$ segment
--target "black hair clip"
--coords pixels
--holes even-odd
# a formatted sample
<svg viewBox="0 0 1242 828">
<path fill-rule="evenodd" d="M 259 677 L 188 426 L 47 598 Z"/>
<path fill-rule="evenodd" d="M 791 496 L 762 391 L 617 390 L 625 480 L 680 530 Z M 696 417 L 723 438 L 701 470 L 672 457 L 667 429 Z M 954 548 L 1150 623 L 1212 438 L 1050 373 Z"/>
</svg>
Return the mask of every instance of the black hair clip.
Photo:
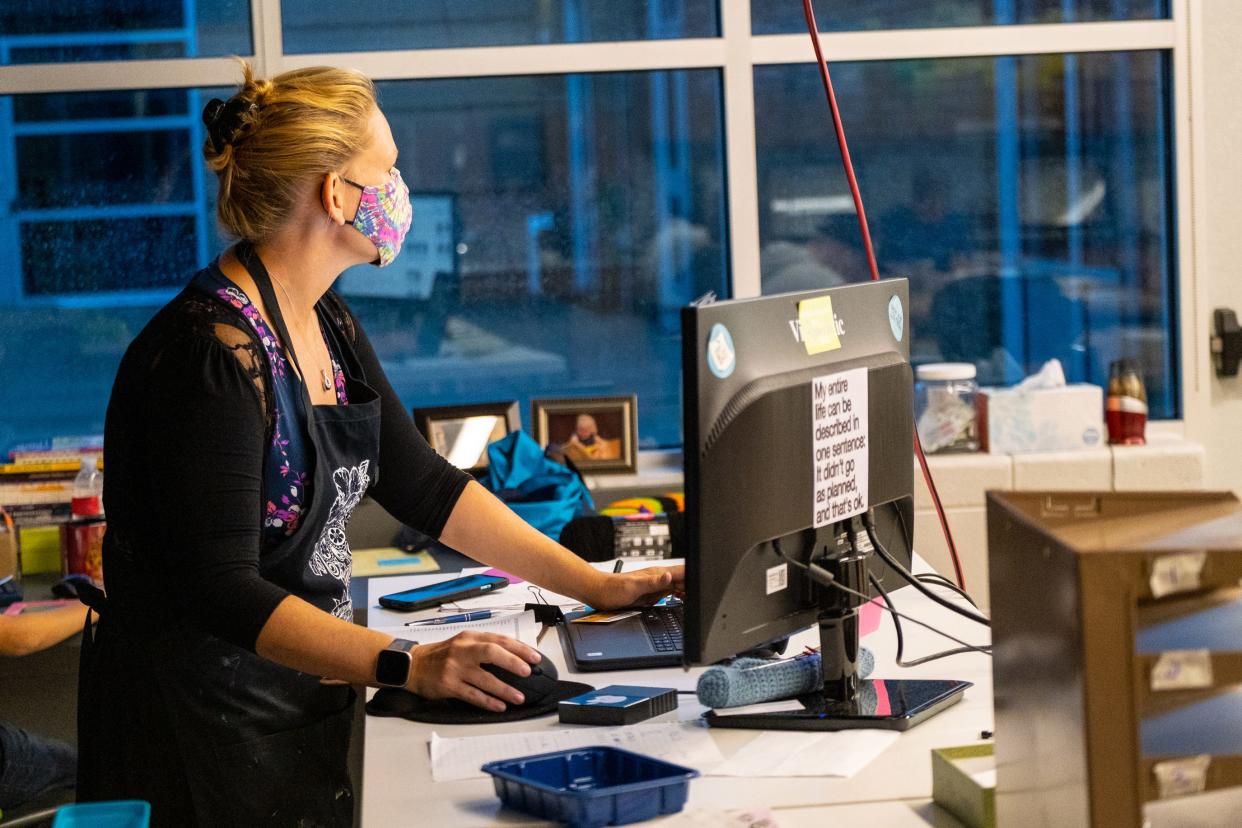
<svg viewBox="0 0 1242 828">
<path fill-rule="evenodd" d="M 205 105 L 202 115 L 202 120 L 206 127 L 214 150 L 219 153 L 225 146 L 233 143 L 252 126 L 253 121 L 245 122 L 243 116 L 257 114 L 258 108 L 254 102 L 237 97 L 233 97 L 226 102 L 214 97 Z"/>
</svg>

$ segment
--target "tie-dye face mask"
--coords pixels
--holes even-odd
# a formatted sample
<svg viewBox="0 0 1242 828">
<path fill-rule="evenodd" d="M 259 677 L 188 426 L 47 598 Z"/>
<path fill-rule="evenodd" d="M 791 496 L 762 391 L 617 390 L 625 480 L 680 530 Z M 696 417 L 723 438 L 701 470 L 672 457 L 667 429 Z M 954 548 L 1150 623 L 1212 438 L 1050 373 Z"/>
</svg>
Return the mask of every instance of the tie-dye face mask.
<svg viewBox="0 0 1242 828">
<path fill-rule="evenodd" d="M 373 263 L 380 267 L 387 266 L 396 258 L 411 224 L 412 214 L 409 191 L 397 169 L 392 168 L 388 182 L 381 186 L 364 186 L 342 176 L 342 180 L 361 190 L 361 201 L 351 225 L 370 240 L 378 250 L 378 259 Z"/>
</svg>

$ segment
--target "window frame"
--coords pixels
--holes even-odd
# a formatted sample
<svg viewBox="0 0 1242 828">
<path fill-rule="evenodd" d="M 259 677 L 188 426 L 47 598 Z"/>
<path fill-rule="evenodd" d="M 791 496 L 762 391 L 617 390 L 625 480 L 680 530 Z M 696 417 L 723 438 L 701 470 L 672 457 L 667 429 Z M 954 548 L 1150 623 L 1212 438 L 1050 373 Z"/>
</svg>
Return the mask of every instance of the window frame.
<svg viewBox="0 0 1242 828">
<path fill-rule="evenodd" d="M 284 53 L 280 0 L 251 0 L 252 54 L 246 56 L 264 76 L 296 68 L 326 64 L 351 65 L 378 81 L 712 68 L 722 72 L 730 273 L 734 297 L 752 297 L 760 294 L 758 198 L 754 108 L 754 69 L 762 65 L 810 63 L 815 59 L 805 34 L 752 35 L 751 0 L 720 0 L 721 37 L 686 39 L 289 55 Z M 1177 345 L 1180 362 L 1183 419 L 1152 422 L 1151 429 L 1194 439 L 1201 437 L 1211 414 L 1211 380 L 1204 332 L 1209 318 L 1207 280 L 1197 272 L 1203 236 L 1195 233 L 1196 217 L 1204 209 L 1193 185 L 1204 176 L 1202 119 L 1192 117 L 1202 110 L 1202 40 L 1191 0 L 1170 0 L 1170 19 L 1105 22 L 1008 25 L 823 33 L 825 52 L 833 62 L 1155 50 L 1169 51 L 1173 68 L 1172 101 L 1175 230 L 1178 309 Z M 238 66 L 230 57 L 0 66 L 0 97 L 10 94 L 230 86 L 238 82 Z M 0 301 L 21 301 L 9 279 L 0 278 Z M 0 181 L 0 200 L 12 197 L 13 182 Z"/>
</svg>

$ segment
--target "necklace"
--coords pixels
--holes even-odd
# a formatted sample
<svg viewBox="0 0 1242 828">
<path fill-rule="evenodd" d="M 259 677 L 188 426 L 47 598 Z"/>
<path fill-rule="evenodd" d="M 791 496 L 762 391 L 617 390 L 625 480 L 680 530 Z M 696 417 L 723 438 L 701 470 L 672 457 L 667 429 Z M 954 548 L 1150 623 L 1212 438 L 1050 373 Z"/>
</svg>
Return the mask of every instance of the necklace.
<svg viewBox="0 0 1242 828">
<path fill-rule="evenodd" d="M 326 392 L 330 390 L 333 386 L 331 374 L 327 368 L 320 367 L 319 369 L 322 386 L 322 390 Z M 294 304 L 287 290 L 282 283 L 269 273 L 269 278 L 279 287 L 291 306 Z M 299 328 L 305 340 L 306 338 L 306 327 L 304 323 L 299 323 Z M 290 342 L 290 348 L 292 352 L 292 345 Z"/>
</svg>

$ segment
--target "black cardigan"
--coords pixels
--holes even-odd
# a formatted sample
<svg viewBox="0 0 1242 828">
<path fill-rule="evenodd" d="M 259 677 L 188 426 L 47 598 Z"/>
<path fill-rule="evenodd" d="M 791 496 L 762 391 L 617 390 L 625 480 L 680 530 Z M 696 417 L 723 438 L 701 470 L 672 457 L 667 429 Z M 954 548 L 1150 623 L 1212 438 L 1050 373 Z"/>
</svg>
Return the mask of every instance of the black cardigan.
<svg viewBox="0 0 1242 828">
<path fill-rule="evenodd" d="M 229 641 L 253 651 L 258 634 L 287 591 L 261 577 L 259 567 L 263 513 L 263 469 L 274 420 L 268 361 L 258 337 L 238 309 L 189 287 L 160 310 L 129 347 L 118 370 L 106 418 L 104 503 L 108 526 L 104 544 L 104 571 L 110 608 L 123 616 L 160 625 L 185 619 Z M 439 535 L 470 477 L 432 451 L 389 383 L 365 334 L 341 299 L 329 291 L 319 304 L 327 323 L 341 334 L 339 340 L 353 347 L 369 383 L 381 396 L 380 476 L 368 493 L 397 519 L 434 537 Z"/>
</svg>

